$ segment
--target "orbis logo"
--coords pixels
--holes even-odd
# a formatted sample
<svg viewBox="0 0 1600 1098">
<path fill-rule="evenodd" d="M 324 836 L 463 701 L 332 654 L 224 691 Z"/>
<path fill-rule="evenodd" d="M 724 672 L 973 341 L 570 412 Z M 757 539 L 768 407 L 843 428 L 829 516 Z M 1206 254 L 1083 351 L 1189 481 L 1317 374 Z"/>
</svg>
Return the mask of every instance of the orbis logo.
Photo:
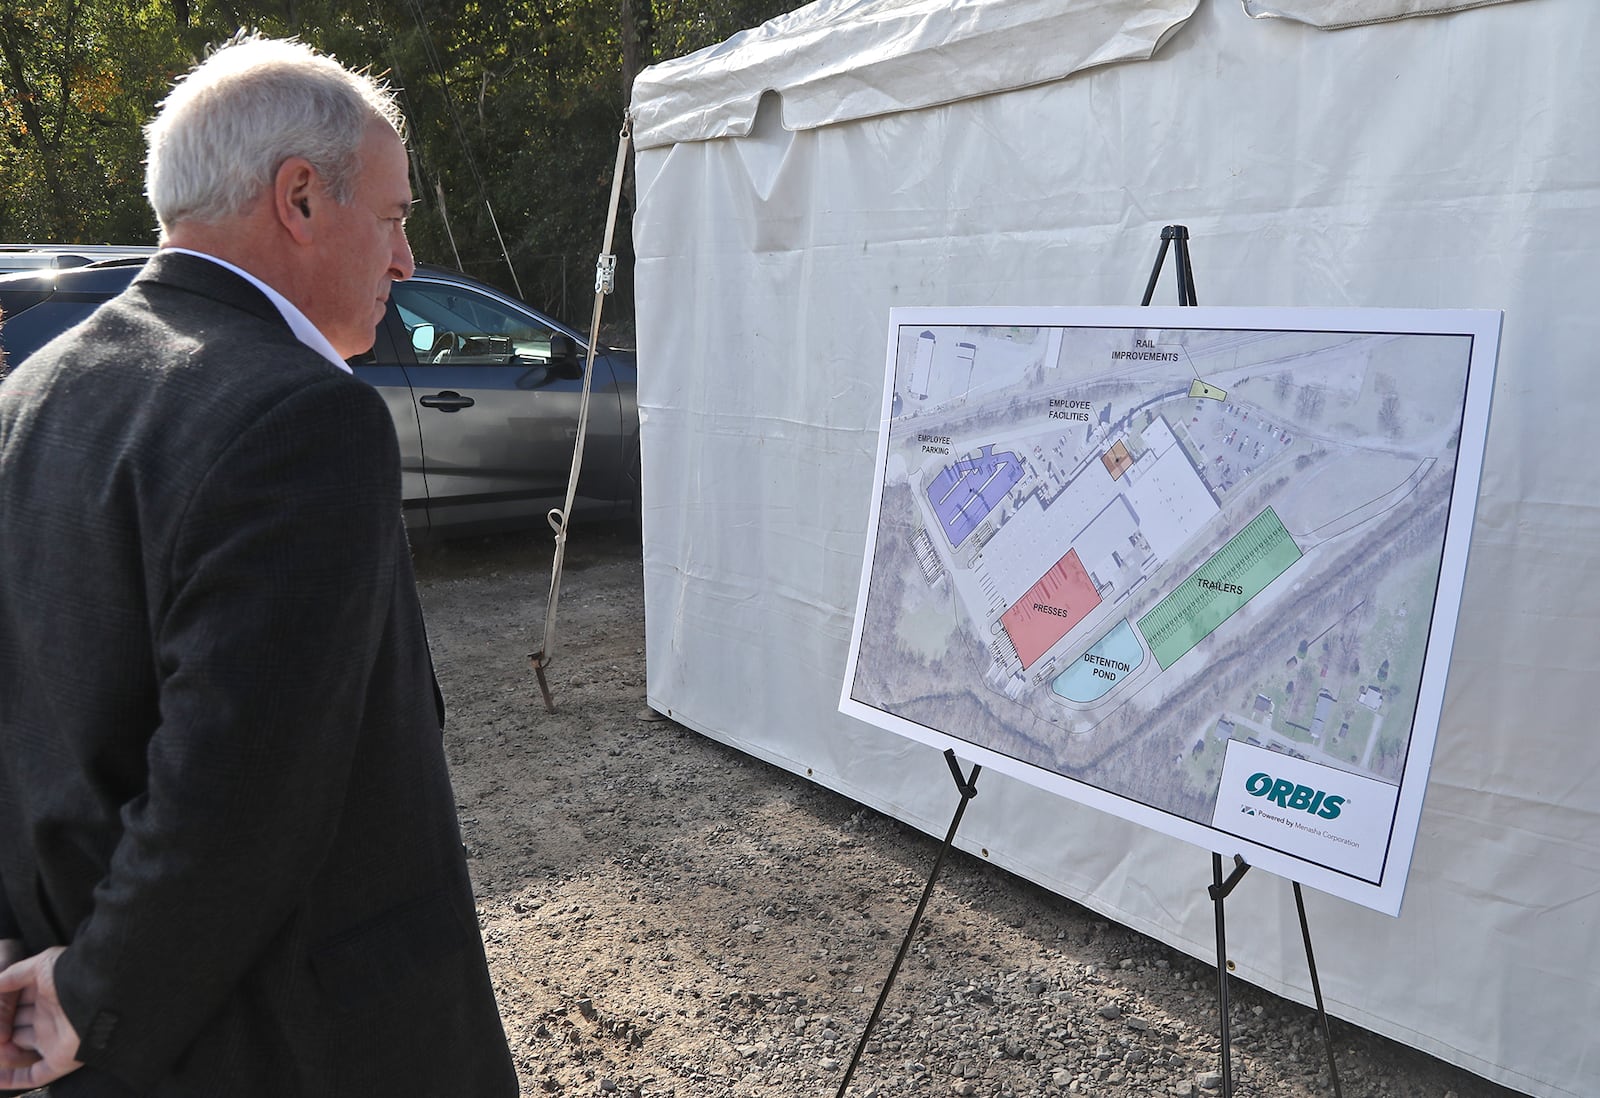
<svg viewBox="0 0 1600 1098">
<path fill-rule="evenodd" d="M 1282 779 L 1275 779 L 1262 771 L 1252 775 L 1246 782 L 1246 790 L 1253 796 L 1267 799 L 1286 809 L 1300 810 L 1330 820 L 1337 818 L 1346 799 L 1342 796 L 1333 795 Z"/>
</svg>

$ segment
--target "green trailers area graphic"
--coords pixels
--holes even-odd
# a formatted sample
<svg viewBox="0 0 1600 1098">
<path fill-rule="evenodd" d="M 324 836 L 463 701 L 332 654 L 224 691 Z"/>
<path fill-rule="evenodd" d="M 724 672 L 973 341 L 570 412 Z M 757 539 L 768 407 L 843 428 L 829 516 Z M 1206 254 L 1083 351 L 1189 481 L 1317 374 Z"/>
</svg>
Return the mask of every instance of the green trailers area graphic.
<svg viewBox="0 0 1600 1098">
<path fill-rule="evenodd" d="M 1300 558 L 1301 552 L 1270 506 L 1255 518 L 1181 584 L 1138 621 L 1138 627 L 1163 671 L 1167 669 L 1265 588 Z"/>
</svg>

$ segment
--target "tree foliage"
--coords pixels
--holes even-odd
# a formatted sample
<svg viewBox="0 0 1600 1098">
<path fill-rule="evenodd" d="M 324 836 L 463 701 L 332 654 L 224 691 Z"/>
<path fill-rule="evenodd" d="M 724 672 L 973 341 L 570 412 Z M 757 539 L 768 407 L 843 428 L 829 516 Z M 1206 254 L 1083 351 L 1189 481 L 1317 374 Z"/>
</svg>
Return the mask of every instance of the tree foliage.
<svg viewBox="0 0 1600 1098">
<path fill-rule="evenodd" d="M 419 201 L 411 226 L 417 258 L 460 267 L 568 319 L 585 320 L 592 295 L 594 261 L 601 247 L 617 145 L 632 77 L 644 66 L 707 46 L 796 6 L 787 0 L 18 0 L 0 0 L 0 241 L 154 243 L 156 226 L 143 197 L 143 128 L 172 83 L 212 46 L 244 26 L 272 35 L 295 35 L 352 65 L 385 74 L 398 93 L 411 130 L 413 189 Z M 631 314 L 628 207 L 624 202 L 614 243 L 622 272 L 612 314 Z"/>
<path fill-rule="evenodd" d="M 153 218 L 142 198 L 143 126 L 183 55 L 168 13 L 158 3 L 112 3 L 101 0 L 7 0 L 0 9 L 0 237 L 14 241 L 143 241 L 152 238 Z"/>
</svg>

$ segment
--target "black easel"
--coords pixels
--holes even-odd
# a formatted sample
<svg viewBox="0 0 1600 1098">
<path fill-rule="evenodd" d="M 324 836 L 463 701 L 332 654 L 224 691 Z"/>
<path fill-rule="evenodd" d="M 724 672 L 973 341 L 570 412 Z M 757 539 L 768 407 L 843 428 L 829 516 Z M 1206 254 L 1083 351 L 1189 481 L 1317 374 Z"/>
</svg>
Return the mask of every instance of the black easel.
<svg viewBox="0 0 1600 1098">
<path fill-rule="evenodd" d="M 974 763 L 969 776 L 963 778 L 954 750 L 946 749 L 944 756 L 961 797 L 942 846 L 935 860 L 920 901 L 875 1006 L 837 1091 L 836 1098 L 843 1098 L 888 997 L 899 970 L 912 944 L 946 855 L 953 845 L 953 840 L 968 803 L 976 794 L 975 782 L 982 767 Z"/>
<path fill-rule="evenodd" d="M 1239 854 L 1234 856 L 1235 867 L 1225 880 L 1222 874 L 1222 855 L 1212 852 L 1213 883 L 1207 890 L 1213 902 L 1217 950 L 1218 1001 L 1220 1024 L 1220 1052 L 1223 1098 L 1232 1098 L 1231 1038 L 1229 1002 L 1228 967 L 1225 927 L 1225 900 L 1250 867 Z"/>
<path fill-rule="evenodd" d="M 1218 963 L 1218 998 L 1221 1023 L 1221 1056 L 1224 1098 L 1231 1098 L 1232 1089 L 1227 962 L 1224 910 L 1224 901 L 1250 867 L 1240 855 L 1234 854 L 1234 868 L 1225 880 L 1222 874 L 1222 855 L 1213 852 L 1213 884 L 1207 889 L 1214 905 Z M 1328 1057 L 1331 1081 L 1336 1098 L 1343 1098 L 1333 1048 L 1329 1019 L 1324 1006 L 1300 882 L 1292 883 L 1319 1023 Z"/>
<path fill-rule="evenodd" d="M 1213 852 L 1213 883 L 1207 890 L 1213 902 L 1216 937 L 1222 1085 L 1222 1098 L 1232 1098 L 1233 1090 L 1227 956 L 1225 926 L 1225 900 L 1250 868 L 1241 855 L 1234 854 L 1234 869 L 1224 879 L 1222 854 Z M 1196 306 L 1197 302 L 1188 247 L 1189 233 L 1185 225 L 1168 225 L 1162 229 L 1160 245 L 1141 305 L 1149 306 L 1169 248 L 1175 240 L 1176 270 L 1179 306 Z M 1329 1020 L 1324 1006 L 1300 883 L 1292 882 L 1318 1017 L 1327 1053 L 1331 1080 L 1336 1098 L 1343 1098 L 1333 1050 Z"/>
<path fill-rule="evenodd" d="M 1180 225 L 1168 225 L 1162 229 L 1161 242 L 1141 305 L 1146 306 L 1150 305 L 1158 279 L 1170 245 L 1176 240 L 1176 267 L 1178 290 L 1178 305 L 1183 306 L 1194 306 L 1198 304 L 1196 297 L 1188 246 L 1189 234 L 1187 227 Z"/>
</svg>

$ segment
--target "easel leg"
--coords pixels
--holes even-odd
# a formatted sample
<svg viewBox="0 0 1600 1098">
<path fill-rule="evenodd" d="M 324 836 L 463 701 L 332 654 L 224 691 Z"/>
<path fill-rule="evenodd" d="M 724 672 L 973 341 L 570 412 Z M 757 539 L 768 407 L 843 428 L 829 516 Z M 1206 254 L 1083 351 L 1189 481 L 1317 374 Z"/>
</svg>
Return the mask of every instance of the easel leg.
<svg viewBox="0 0 1600 1098">
<path fill-rule="evenodd" d="M 1302 890 L 1299 882 L 1293 882 L 1293 887 L 1318 1017 L 1326 1051 L 1335 1098 L 1343 1098 L 1335 1060 L 1329 1018 L 1325 1009 L 1312 947 Z"/>
<path fill-rule="evenodd" d="M 1223 876 L 1221 855 L 1213 852 L 1213 883 L 1207 891 L 1213 900 L 1217 947 L 1218 997 L 1220 1024 L 1222 1090 L 1223 1098 L 1232 1098 L 1231 1040 L 1230 1031 L 1229 998 L 1225 920 L 1225 899 L 1250 867 L 1239 854 L 1234 856 L 1235 868 L 1225 880 Z"/>
<path fill-rule="evenodd" d="M 1157 256 L 1152 269 L 1142 301 L 1140 306 L 1148 306 L 1152 301 L 1158 279 L 1168 251 L 1172 237 L 1168 231 L 1164 231 L 1161 238 Z"/>
<path fill-rule="evenodd" d="M 1178 303 L 1181 307 L 1198 305 L 1188 246 L 1189 233 L 1187 227 L 1182 225 L 1168 225 L 1163 228 L 1157 257 L 1153 266 L 1141 304 L 1146 307 L 1151 303 L 1159 276 L 1170 246 L 1176 240 L 1176 277 L 1178 292 Z"/>
<path fill-rule="evenodd" d="M 982 767 L 974 763 L 969 777 L 963 778 L 954 751 L 946 750 L 944 755 L 961 797 L 943 843 L 935 860 L 926 885 L 907 932 L 836 1094 L 836 1098 L 843 1098 L 878 1020 L 902 964 L 912 944 L 946 855 L 953 845 L 953 840 L 968 803 L 976 794 L 975 781 Z"/>
<path fill-rule="evenodd" d="M 1186 306 L 1198 306 L 1188 244 L 1189 236 L 1186 226 L 1172 226 L 1177 243 L 1177 274 L 1179 285 L 1179 304 Z"/>
</svg>

